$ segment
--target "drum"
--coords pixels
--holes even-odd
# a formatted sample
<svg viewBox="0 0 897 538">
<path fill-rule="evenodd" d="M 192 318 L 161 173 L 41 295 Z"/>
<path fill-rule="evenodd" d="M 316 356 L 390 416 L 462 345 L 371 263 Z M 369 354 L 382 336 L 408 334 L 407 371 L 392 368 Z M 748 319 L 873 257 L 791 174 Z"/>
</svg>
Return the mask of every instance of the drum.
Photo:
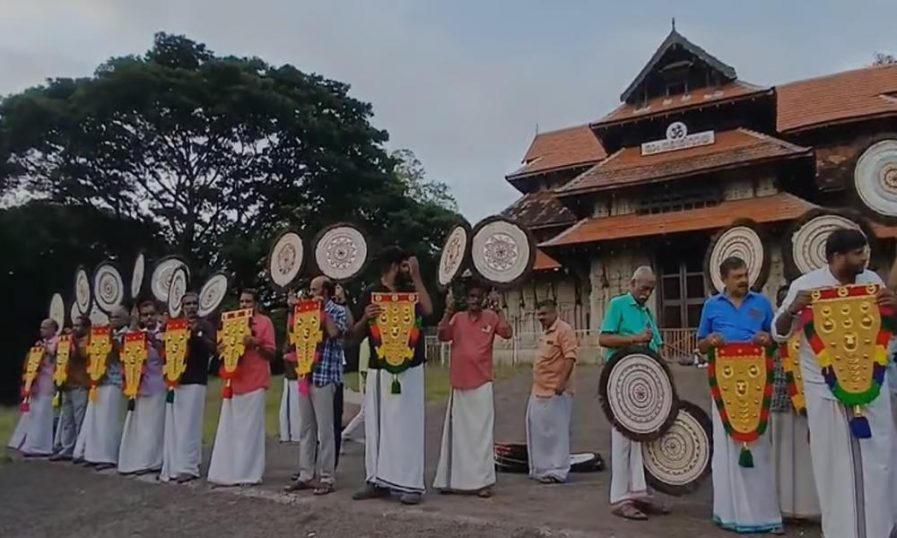
<svg viewBox="0 0 897 538">
<path fill-rule="evenodd" d="M 495 216 L 483 220 L 473 229 L 471 243 L 471 270 L 476 278 L 499 287 L 508 288 L 524 280 L 532 270 L 535 261 L 536 251 L 535 241 L 529 230 L 510 220 Z"/>
<path fill-rule="evenodd" d="M 691 402 L 680 401 L 676 418 L 666 433 L 656 440 L 642 444 L 643 462 L 647 484 L 656 490 L 671 495 L 678 496 L 695 491 L 711 471 L 712 449 L 712 422 L 707 412 Z"/>
<path fill-rule="evenodd" d="M 666 364 L 658 354 L 642 346 L 630 346 L 619 351 L 612 361 L 602 368 L 599 386 L 599 400 L 608 419 L 619 432 L 630 439 L 641 442 L 655 440 L 664 434 L 672 424 L 677 414 L 678 399 L 672 377 Z"/>
</svg>

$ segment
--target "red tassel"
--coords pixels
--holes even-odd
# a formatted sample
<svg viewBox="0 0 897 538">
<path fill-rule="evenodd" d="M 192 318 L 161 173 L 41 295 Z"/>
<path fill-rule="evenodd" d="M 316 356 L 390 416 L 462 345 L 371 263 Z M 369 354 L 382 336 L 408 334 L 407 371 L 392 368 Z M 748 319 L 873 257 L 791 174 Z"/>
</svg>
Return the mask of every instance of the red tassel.
<svg viewBox="0 0 897 538">
<path fill-rule="evenodd" d="M 30 410 L 30 404 L 28 400 L 24 400 L 20 405 L 20 411 L 24 413 L 25 412 L 29 412 Z"/>
<path fill-rule="evenodd" d="M 225 384 L 222 390 L 222 397 L 225 399 L 231 399 L 233 396 L 233 390 L 230 384 L 228 383 L 226 384 Z"/>
<path fill-rule="evenodd" d="M 309 379 L 304 377 L 305 378 L 300 379 L 298 386 L 299 393 L 304 396 L 308 396 L 310 388 Z"/>
</svg>

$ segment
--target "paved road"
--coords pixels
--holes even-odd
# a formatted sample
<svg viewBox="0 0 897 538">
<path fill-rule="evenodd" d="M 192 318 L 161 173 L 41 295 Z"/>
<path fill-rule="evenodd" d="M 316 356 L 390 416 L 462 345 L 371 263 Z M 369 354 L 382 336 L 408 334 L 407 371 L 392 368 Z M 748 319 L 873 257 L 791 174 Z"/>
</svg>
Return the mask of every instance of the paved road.
<svg viewBox="0 0 897 538">
<path fill-rule="evenodd" d="M 65 464 L 22 460 L 0 465 L 0 537 L 135 536 L 163 536 L 167 538 L 272 537 L 280 534 L 303 537 L 385 537 L 408 536 L 457 538 L 486 536 L 524 538 L 540 536 L 668 538 L 672 537 L 709 538 L 732 536 L 710 524 L 711 496 L 709 482 L 691 496 L 669 500 L 674 513 L 645 522 L 628 522 L 610 515 L 607 503 L 610 472 L 574 475 L 570 484 L 555 486 L 537 485 L 521 475 L 500 475 L 495 497 L 489 500 L 428 494 L 421 506 L 408 509 L 393 501 L 352 502 L 350 496 L 363 482 L 363 450 L 354 444 L 339 465 L 337 491 L 326 498 L 285 495 L 279 491 L 295 468 L 297 447 L 273 442 L 268 446 L 265 485 L 242 489 L 212 489 L 202 481 L 187 486 L 161 485 L 148 476 L 138 479 L 102 474 Z M 610 428 L 599 409 L 596 394 L 598 368 L 584 368 L 578 373 L 573 435 L 573 450 L 598 450 L 607 458 Z M 523 441 L 523 413 L 530 379 L 524 374 L 498 383 L 496 390 L 496 439 L 510 441 Z M 708 407 L 705 371 L 674 367 L 680 397 Z M 435 404 L 427 411 L 427 484 L 433 483 L 444 407 Z M 787 535 L 819 538 L 818 527 L 789 527 Z"/>
</svg>

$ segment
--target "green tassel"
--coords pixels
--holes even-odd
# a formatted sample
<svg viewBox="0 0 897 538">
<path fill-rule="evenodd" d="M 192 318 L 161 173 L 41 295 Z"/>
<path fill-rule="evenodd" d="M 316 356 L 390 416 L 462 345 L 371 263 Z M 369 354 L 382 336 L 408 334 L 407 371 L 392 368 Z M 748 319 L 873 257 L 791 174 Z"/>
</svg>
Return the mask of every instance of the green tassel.
<svg viewBox="0 0 897 538">
<path fill-rule="evenodd" d="M 174 401 L 175 395 L 175 391 L 171 389 L 169 389 L 167 393 L 166 400 L 167 403 L 173 403 Z"/>
<path fill-rule="evenodd" d="M 391 387 L 391 393 L 394 394 L 401 394 L 401 385 L 397 377 L 394 376 Z"/>
<path fill-rule="evenodd" d="M 753 457 L 751 452 L 748 448 L 746 444 L 744 444 L 741 449 L 738 462 L 740 467 L 749 468 L 753 468 L 754 466 Z"/>
</svg>

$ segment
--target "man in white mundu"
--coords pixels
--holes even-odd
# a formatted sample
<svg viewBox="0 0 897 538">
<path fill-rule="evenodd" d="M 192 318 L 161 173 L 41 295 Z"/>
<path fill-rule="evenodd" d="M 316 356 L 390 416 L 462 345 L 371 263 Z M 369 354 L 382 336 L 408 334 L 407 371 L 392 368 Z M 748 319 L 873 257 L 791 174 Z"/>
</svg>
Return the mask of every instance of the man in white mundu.
<svg viewBox="0 0 897 538">
<path fill-rule="evenodd" d="M 443 342 L 451 342 L 450 380 L 452 389 L 449 397 L 444 425 L 441 450 L 434 487 L 445 492 L 475 493 L 484 498 L 491 496 L 491 488 L 496 482 L 494 456 L 493 350 L 495 335 L 508 339 L 512 337 L 512 331 L 501 312 L 497 294 L 489 295 L 489 309 L 483 309 L 486 298 L 486 286 L 474 283 L 468 285 L 466 301 L 468 311 L 455 313 L 455 305 L 450 293 L 446 299 L 445 313 L 438 326 L 438 339 Z"/>
<path fill-rule="evenodd" d="M 299 396 L 296 355 L 288 337 L 284 343 L 283 362 L 284 373 L 283 378 L 283 387 L 279 412 L 279 438 L 281 442 L 289 442 L 298 443 L 300 439 Z M 293 310 L 298 301 L 296 293 L 290 290 L 288 297 L 287 335 L 292 330 L 293 322 Z"/>
<path fill-rule="evenodd" d="M 244 338 L 246 349 L 239 361 L 232 383 L 232 397 L 223 398 L 208 474 L 208 482 L 224 486 L 261 484 L 265 466 L 265 396 L 270 383 L 270 360 L 274 357 L 276 348 L 274 328 L 270 318 L 258 312 L 257 294 L 255 290 L 245 289 L 240 296 L 240 308 L 254 310 L 251 320 L 252 334 Z"/>
<path fill-rule="evenodd" d="M 46 318 L 40 325 L 40 339 L 34 347 L 41 349 L 40 360 L 31 385 L 29 402 L 22 404 L 22 414 L 7 447 L 20 451 L 24 456 L 50 456 L 53 452 L 53 407 L 52 402 L 55 390 L 53 379 L 53 375 L 58 339 L 56 335 L 58 328 L 56 321 Z"/>
<path fill-rule="evenodd" d="M 166 396 L 166 388 L 162 374 L 163 363 L 160 351 L 162 346 L 156 303 L 152 300 L 143 302 L 138 306 L 140 330 L 146 334 L 147 354 L 139 384 L 139 392 L 134 403 L 133 409 L 127 412 L 119 450 L 118 469 L 121 474 L 142 474 L 160 471 L 162 466 Z"/>
<path fill-rule="evenodd" d="M 181 484 L 198 478 L 202 456 L 203 417 L 209 366 L 212 357 L 216 351 L 215 329 L 212 324 L 198 316 L 199 298 L 195 292 L 187 292 L 182 299 L 182 308 L 188 323 L 189 331 L 184 370 L 166 405 L 162 468 L 160 480 L 165 481 L 174 480 Z"/>
<path fill-rule="evenodd" d="M 413 356 L 402 372 L 393 374 L 386 370 L 387 363 L 377 352 L 379 339 L 369 326 L 381 315 L 381 307 L 371 301 L 374 293 L 388 295 L 399 292 L 413 292 L 418 294 L 417 316 L 429 316 L 432 312 L 432 302 L 421 277 L 418 260 L 398 247 L 387 247 L 380 255 L 381 280 L 379 284 L 371 287 L 363 294 L 362 315 L 356 316 L 357 321 L 353 329 L 353 336 L 358 340 L 369 337 L 371 352 L 364 406 L 366 488 L 352 496 L 356 501 L 389 496 L 393 492 L 400 494 L 402 504 L 418 504 L 424 491 L 424 427 L 425 417 L 424 338 L 420 336 L 413 347 Z"/>
<path fill-rule="evenodd" d="M 823 535 L 832 538 L 886 538 L 893 535 L 895 525 L 894 498 L 897 493 L 896 473 L 892 466 L 894 452 L 897 447 L 888 383 L 894 381 L 885 378 L 879 395 L 872 403 L 862 407 L 862 415 L 868 423 L 871 437 L 859 439 L 849 425 L 855 414 L 835 397 L 827 384 L 816 356 L 806 336 L 802 334 L 800 346 L 800 366 L 804 381 L 813 468 L 821 508 Z M 798 319 L 812 301 L 811 291 L 818 289 L 857 284 L 883 285 L 878 274 L 865 269 L 868 260 L 867 239 L 857 230 L 837 229 L 828 236 L 825 247 L 828 266 L 808 273 L 794 281 L 775 319 L 773 336 L 782 343 L 799 327 Z M 893 292 L 882 287 L 877 299 L 879 304 L 891 308 L 897 306 Z"/>
<path fill-rule="evenodd" d="M 131 317 L 127 309 L 118 305 L 112 311 L 109 317 L 109 327 L 112 332 L 112 350 L 105 362 L 105 372 L 96 387 L 92 390 L 93 396 L 89 398 L 83 423 L 75 446 L 74 461 L 83 461 L 99 470 L 114 468 L 117 464 L 123 425 L 122 420 L 123 398 L 122 387 L 123 377 L 119 354 L 124 336 L 128 329 Z M 95 365 L 90 365 L 88 371 L 96 371 Z M 103 359 L 91 357 L 90 361 Z M 92 331 L 90 339 L 95 337 Z M 88 343 L 88 349 L 94 344 Z"/>
</svg>

